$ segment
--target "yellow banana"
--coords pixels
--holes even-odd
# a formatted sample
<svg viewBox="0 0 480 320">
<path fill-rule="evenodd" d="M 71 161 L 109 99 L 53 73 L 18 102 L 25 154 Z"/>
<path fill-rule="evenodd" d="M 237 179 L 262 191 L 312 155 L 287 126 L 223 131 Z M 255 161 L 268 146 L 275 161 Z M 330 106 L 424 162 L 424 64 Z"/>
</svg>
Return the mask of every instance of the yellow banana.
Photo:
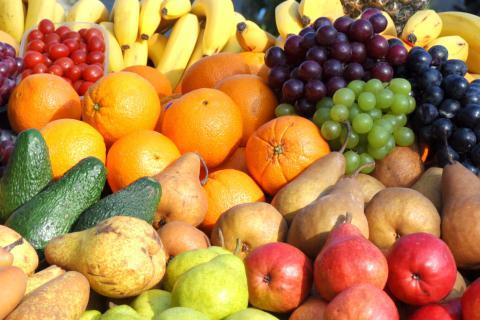
<svg viewBox="0 0 480 320">
<path fill-rule="evenodd" d="M 380 34 L 382 35 L 391 35 L 389 36 L 397 37 L 398 36 L 395 24 L 392 18 L 388 12 L 382 11 L 382 13 L 385 17 L 387 20 L 387 26 L 385 30 Z"/>
<path fill-rule="evenodd" d="M 433 10 L 420 10 L 410 17 L 405 26 L 402 33 L 402 39 L 406 42 L 411 45 L 420 46 L 425 46 L 437 38 L 440 34 L 442 30 L 442 20 L 438 14 Z"/>
<path fill-rule="evenodd" d="M 142 0 L 140 5 L 139 28 L 139 34 L 142 40 L 148 40 L 154 33 L 160 24 L 161 19 L 160 8 L 163 0 Z"/>
<path fill-rule="evenodd" d="M 277 46 L 283 49 L 285 44 L 286 39 L 280 36 L 279 35 L 276 39 L 275 46 Z"/>
<path fill-rule="evenodd" d="M 164 35 L 160 33 L 154 33 L 152 36 L 148 41 L 148 56 L 155 66 L 157 66 L 161 59 L 168 40 L 168 38 Z"/>
<path fill-rule="evenodd" d="M 237 34 L 236 32 L 237 39 L 243 50 L 247 51 L 260 52 L 265 52 L 269 48 L 275 45 L 276 38 L 272 35 L 261 28 L 253 21 L 248 20 L 244 22 L 240 22 L 237 26 Z"/>
<path fill-rule="evenodd" d="M 192 6 L 192 12 L 198 16 L 206 17 L 206 21 L 205 32 L 203 40 L 203 55 L 211 55 L 220 52 L 227 42 L 230 36 L 228 30 L 232 30 L 234 22 L 234 9 L 232 0 L 195 0 Z"/>
<path fill-rule="evenodd" d="M 440 36 L 445 36 L 456 35 L 460 36 L 468 42 L 469 46 L 469 52 L 467 62 L 468 68 L 470 73 L 480 73 L 480 17 L 475 15 L 461 12 L 443 12 L 439 14 L 443 22 L 443 28 Z"/>
<path fill-rule="evenodd" d="M 313 23 L 317 18 L 322 17 L 327 17 L 333 21 L 345 14 L 343 8 L 342 2 L 339 0 L 301 0 L 299 6 L 298 10 L 303 26 L 307 26 Z"/>
<path fill-rule="evenodd" d="M 238 23 L 242 22 L 246 20 L 244 16 L 237 12 L 234 12 L 234 24 L 231 32 L 230 37 L 225 46 L 222 50 L 222 52 L 228 52 L 235 53 L 242 52 L 243 50 L 238 41 L 236 36 L 237 28 Z"/>
<path fill-rule="evenodd" d="M 27 14 L 25 20 L 25 30 L 29 30 L 32 28 L 37 26 L 40 21 L 44 19 L 48 19 L 52 20 L 54 19 L 54 15 L 56 3 L 56 0 L 28 0 L 28 7 Z"/>
<path fill-rule="evenodd" d="M 114 32 L 117 39 L 123 50 L 127 49 L 136 41 L 138 32 L 139 20 L 140 9 L 140 5 L 138 0 L 116 0 L 114 6 L 113 20 L 114 24 Z"/>
<path fill-rule="evenodd" d="M 170 81 L 173 88 L 175 88 L 180 80 L 194 50 L 199 31 L 199 22 L 196 15 L 188 13 L 180 18 L 174 26 L 165 48 L 161 59 L 158 64 L 157 69 L 165 75 Z"/>
<path fill-rule="evenodd" d="M 459 36 L 445 36 L 437 38 L 435 41 L 430 42 L 426 48 L 428 51 L 432 47 L 436 45 L 440 45 L 445 47 L 448 51 L 448 59 L 458 59 L 466 62 L 468 57 L 469 51 L 469 45 L 466 40 Z"/>
<path fill-rule="evenodd" d="M 148 61 L 148 41 L 140 39 L 132 44 L 129 48 L 125 50 L 123 54 L 124 62 L 124 66 L 127 67 L 137 65 L 146 66 Z"/>
<path fill-rule="evenodd" d="M 203 49 L 202 44 L 205 31 L 205 29 L 201 28 L 199 32 L 195 47 L 189 60 L 186 70 L 192 65 L 202 58 L 203 56 Z"/>
<path fill-rule="evenodd" d="M 25 23 L 24 10 L 22 0 L 0 0 L 0 30 L 5 31 L 18 41 L 22 41 L 21 40 L 24 30 Z"/>
<path fill-rule="evenodd" d="M 190 0 L 163 0 L 163 3 L 161 5 L 161 14 L 163 19 L 171 20 L 173 19 L 177 19 L 189 12 L 190 12 L 191 8 L 191 4 Z"/>
<path fill-rule="evenodd" d="M 104 4 L 99 0 L 80 0 L 75 3 L 68 13 L 66 19 L 67 22 L 84 22 L 97 23 L 108 20 L 109 14 L 108 10 Z"/>
<path fill-rule="evenodd" d="M 278 5 L 275 9 L 275 18 L 277 29 L 280 34 L 285 40 L 289 34 L 298 34 L 302 29 L 301 18 L 299 14 L 299 4 L 294 0 L 286 0 Z"/>
<path fill-rule="evenodd" d="M 109 72 L 116 72 L 124 69 L 124 61 L 122 51 L 120 46 L 114 34 L 114 26 L 112 22 L 101 22 L 100 25 L 107 31 L 108 37 L 108 43 L 109 47 L 108 54 L 109 54 L 108 59 L 109 63 L 108 66 Z"/>
<path fill-rule="evenodd" d="M 56 23 L 61 23 L 65 21 L 65 10 L 63 6 L 59 3 L 57 1 L 55 8 L 54 14 L 54 18 L 53 22 Z"/>
</svg>

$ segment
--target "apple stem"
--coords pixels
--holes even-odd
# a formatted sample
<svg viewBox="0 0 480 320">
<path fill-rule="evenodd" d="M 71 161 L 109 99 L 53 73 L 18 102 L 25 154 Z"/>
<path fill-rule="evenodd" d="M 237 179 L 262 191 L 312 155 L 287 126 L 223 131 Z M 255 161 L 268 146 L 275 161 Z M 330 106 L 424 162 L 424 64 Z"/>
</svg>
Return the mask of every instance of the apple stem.
<svg viewBox="0 0 480 320">
<path fill-rule="evenodd" d="M 374 168 L 375 166 L 375 162 L 369 162 L 362 165 L 354 172 L 353 173 L 350 177 L 356 178 L 354 177 L 356 177 L 360 174 L 362 170 L 369 168 Z"/>
<path fill-rule="evenodd" d="M 201 155 L 202 154 L 197 153 L 197 154 L 199 157 L 200 161 L 205 173 L 205 176 L 200 182 L 202 186 L 205 186 L 208 181 L 209 171 L 208 167 L 204 159 Z"/>
<path fill-rule="evenodd" d="M 347 133 L 340 150 L 339 149 L 339 153 L 343 154 L 345 151 L 348 143 L 349 137 L 351 133 L 351 126 L 349 121 L 348 120 L 344 122 L 344 123 L 347 129 Z"/>
<path fill-rule="evenodd" d="M 23 244 L 23 238 L 19 238 L 19 239 L 8 245 L 2 248 L 9 252 L 17 246 Z"/>
</svg>

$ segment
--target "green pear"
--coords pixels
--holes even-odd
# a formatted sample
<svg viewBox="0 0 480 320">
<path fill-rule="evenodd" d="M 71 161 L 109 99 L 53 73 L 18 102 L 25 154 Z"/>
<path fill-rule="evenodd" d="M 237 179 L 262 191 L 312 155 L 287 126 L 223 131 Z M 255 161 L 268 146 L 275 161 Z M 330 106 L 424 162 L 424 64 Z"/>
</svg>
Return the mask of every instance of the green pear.
<svg viewBox="0 0 480 320">
<path fill-rule="evenodd" d="M 166 291 L 157 289 L 153 289 L 144 292 L 137 297 L 130 305 L 146 320 L 150 320 L 154 319 L 154 317 L 170 307 L 171 303 L 171 294 Z"/>
<path fill-rule="evenodd" d="M 237 312 L 231 315 L 224 319 L 225 320 L 279 320 L 278 318 L 268 313 L 258 309 L 252 308 L 247 308 L 247 309 Z"/>
<path fill-rule="evenodd" d="M 155 320 L 209 320 L 209 318 L 204 314 L 200 312 L 193 309 L 182 307 L 174 307 L 176 308 L 171 308 L 166 310 L 163 312 L 158 316 L 157 316 Z"/>
<path fill-rule="evenodd" d="M 199 311 L 209 316 L 211 320 L 217 320 L 222 319 L 236 312 L 247 308 L 248 304 L 248 287 L 245 269 L 242 260 L 236 256 L 231 255 L 221 255 L 208 262 L 198 265 L 189 270 L 179 277 L 174 286 L 172 293 L 172 306 L 188 307 Z"/>
<path fill-rule="evenodd" d="M 137 313 L 133 308 L 127 305 L 120 305 L 113 307 L 106 311 L 100 319 L 101 320 L 144 320 L 144 318 Z"/>
<path fill-rule="evenodd" d="M 165 278 L 163 282 L 163 287 L 168 291 L 172 291 L 174 285 L 177 279 L 185 272 L 198 265 L 202 264 L 211 260 L 219 255 L 230 254 L 232 253 L 220 247 L 213 246 L 206 249 L 200 249 L 189 251 L 184 252 L 176 256 L 168 263 L 166 271 Z"/>
<path fill-rule="evenodd" d="M 102 315 L 99 311 L 95 310 L 86 310 L 81 316 L 79 320 L 98 320 L 100 319 Z"/>
</svg>

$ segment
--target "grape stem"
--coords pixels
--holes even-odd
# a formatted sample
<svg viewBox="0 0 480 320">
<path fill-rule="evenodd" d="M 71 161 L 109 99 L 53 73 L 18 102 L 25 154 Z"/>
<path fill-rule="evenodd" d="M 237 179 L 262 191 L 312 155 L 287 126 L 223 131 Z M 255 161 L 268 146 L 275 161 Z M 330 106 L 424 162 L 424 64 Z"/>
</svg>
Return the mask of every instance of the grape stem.
<svg viewBox="0 0 480 320">
<path fill-rule="evenodd" d="M 365 169 L 374 168 L 375 166 L 375 162 L 373 161 L 374 162 L 369 162 L 364 164 L 357 168 L 358 169 L 349 176 L 351 177 L 357 177 L 360 172 Z"/>
<path fill-rule="evenodd" d="M 339 153 L 343 154 L 345 152 L 348 142 L 351 132 L 352 129 L 349 121 L 348 120 L 344 122 L 344 123 L 347 129 L 347 132 L 346 137 L 344 141 L 340 150 L 339 149 Z"/>
</svg>

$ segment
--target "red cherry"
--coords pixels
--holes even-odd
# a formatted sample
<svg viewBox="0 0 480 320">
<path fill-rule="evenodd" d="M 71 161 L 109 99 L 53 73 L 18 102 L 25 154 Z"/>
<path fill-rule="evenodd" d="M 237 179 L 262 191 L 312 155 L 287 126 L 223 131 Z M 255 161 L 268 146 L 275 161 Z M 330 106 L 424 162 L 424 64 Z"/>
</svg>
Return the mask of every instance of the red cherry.
<svg viewBox="0 0 480 320">
<path fill-rule="evenodd" d="M 48 52 L 50 57 L 55 60 L 64 57 L 68 57 L 70 53 L 70 51 L 68 47 L 64 44 L 60 43 L 56 44 L 55 44 L 50 47 Z"/>
<path fill-rule="evenodd" d="M 68 57 L 63 57 L 58 59 L 57 59 L 54 64 L 57 65 L 58 65 L 63 69 L 61 70 L 65 71 L 69 69 L 74 66 L 74 63 L 72 59 Z"/>
<path fill-rule="evenodd" d="M 71 31 L 71 29 L 66 26 L 61 26 L 54 32 L 56 33 L 61 37 L 65 35 L 67 33 Z"/>
<path fill-rule="evenodd" d="M 48 68 L 47 67 L 45 64 L 41 63 L 40 63 L 36 65 L 32 68 L 32 73 L 37 74 L 42 73 L 46 73 Z"/>
<path fill-rule="evenodd" d="M 25 55 L 24 56 L 24 64 L 26 68 L 32 68 L 36 65 L 45 62 L 45 58 L 41 53 L 34 51 L 27 51 Z"/>
<path fill-rule="evenodd" d="M 79 88 L 78 93 L 81 96 L 83 96 L 93 84 L 93 82 L 85 81 L 84 81 Z"/>
<path fill-rule="evenodd" d="M 70 56 L 74 63 L 78 65 L 78 64 L 85 63 L 87 59 L 87 53 L 81 50 L 77 50 L 73 52 L 72 52 Z"/>
<path fill-rule="evenodd" d="M 60 65 L 56 65 L 54 64 L 48 68 L 48 73 L 53 74 L 59 76 L 63 76 L 63 70 L 61 66 Z"/>
<path fill-rule="evenodd" d="M 96 51 L 88 53 L 87 58 L 87 63 L 92 64 L 97 64 L 95 63 L 103 64 L 104 60 L 104 53 L 99 51 Z"/>
<path fill-rule="evenodd" d="M 90 65 L 85 68 L 82 73 L 82 78 L 87 81 L 94 82 L 98 80 L 99 78 L 103 76 L 103 69 L 100 67 L 96 65 Z"/>
<path fill-rule="evenodd" d="M 27 51 L 36 51 L 42 53 L 44 52 L 46 44 L 41 40 L 39 39 L 34 39 L 27 44 Z"/>
<path fill-rule="evenodd" d="M 29 34 L 27 38 L 28 40 L 29 41 L 37 40 L 42 40 L 44 37 L 43 33 L 38 30 L 34 29 L 36 30 L 32 30 Z"/>
<path fill-rule="evenodd" d="M 79 66 L 75 65 L 65 71 L 65 76 L 72 80 L 70 81 L 75 81 L 79 80 L 82 74 L 82 70 Z"/>
<path fill-rule="evenodd" d="M 47 34 L 55 31 L 55 27 L 53 22 L 48 19 L 45 19 L 41 20 L 38 26 L 38 28 L 42 33 Z"/>
</svg>

